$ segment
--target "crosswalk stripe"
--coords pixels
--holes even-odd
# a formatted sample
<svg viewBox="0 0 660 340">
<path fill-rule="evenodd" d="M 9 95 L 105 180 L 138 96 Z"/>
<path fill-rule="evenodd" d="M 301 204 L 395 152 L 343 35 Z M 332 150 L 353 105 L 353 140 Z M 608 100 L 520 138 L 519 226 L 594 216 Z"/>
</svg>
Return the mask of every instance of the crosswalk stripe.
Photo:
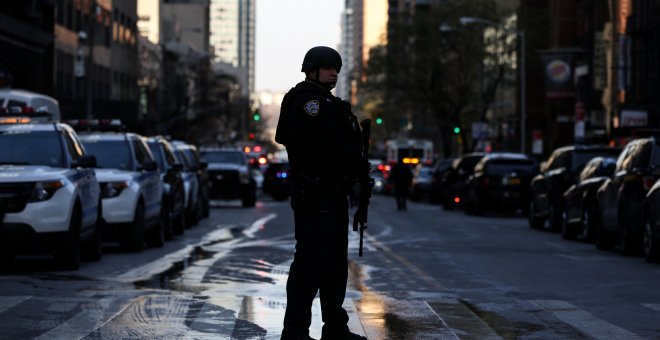
<svg viewBox="0 0 660 340">
<path fill-rule="evenodd" d="M 93 307 L 89 306 L 83 308 L 83 310 L 62 324 L 35 338 L 36 340 L 59 339 L 78 339 L 83 337 L 94 331 L 104 323 L 104 318 L 108 308 L 114 299 L 109 298 L 105 298 L 92 303 Z"/>
<path fill-rule="evenodd" d="M 21 303 L 26 300 L 30 299 L 33 296 L 0 296 L 0 313 L 2 313 L 11 308 Z"/>
<path fill-rule="evenodd" d="M 571 304 L 565 301 L 553 300 L 536 300 L 530 301 L 559 319 L 584 333 L 597 339 L 625 339 L 630 340 L 642 338 L 620 327 L 602 320 L 587 312 L 582 310 Z"/>
</svg>

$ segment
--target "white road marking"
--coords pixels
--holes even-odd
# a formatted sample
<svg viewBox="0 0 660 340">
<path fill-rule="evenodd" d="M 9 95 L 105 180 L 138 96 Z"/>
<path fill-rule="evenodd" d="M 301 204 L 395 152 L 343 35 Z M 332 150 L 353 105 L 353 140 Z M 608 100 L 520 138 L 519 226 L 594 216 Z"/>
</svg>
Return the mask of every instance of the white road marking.
<svg viewBox="0 0 660 340">
<path fill-rule="evenodd" d="M 256 221 L 247 229 L 242 232 L 249 238 L 254 238 L 254 234 L 261 229 L 263 229 L 264 225 L 269 221 L 277 217 L 277 215 L 275 214 L 271 214 L 267 216 Z"/>
<path fill-rule="evenodd" d="M 586 334 L 597 339 L 625 339 L 629 340 L 638 339 L 642 338 L 620 327 L 600 319 L 589 313 L 580 309 L 573 305 L 565 301 L 553 300 L 536 300 L 530 302 L 535 304 L 564 322 Z"/>
<path fill-rule="evenodd" d="M 646 307 L 654 310 L 660 312 L 660 304 L 644 304 L 642 305 Z"/>
<path fill-rule="evenodd" d="M 92 303 L 87 308 L 83 307 L 83 310 L 65 322 L 33 339 L 41 340 L 56 339 L 79 339 L 84 337 L 100 327 L 105 323 L 104 320 L 105 314 L 110 306 L 114 298 L 105 298 Z"/>
<path fill-rule="evenodd" d="M 31 298 L 33 296 L 0 296 L 0 313 L 2 313 L 7 310 Z"/>
</svg>

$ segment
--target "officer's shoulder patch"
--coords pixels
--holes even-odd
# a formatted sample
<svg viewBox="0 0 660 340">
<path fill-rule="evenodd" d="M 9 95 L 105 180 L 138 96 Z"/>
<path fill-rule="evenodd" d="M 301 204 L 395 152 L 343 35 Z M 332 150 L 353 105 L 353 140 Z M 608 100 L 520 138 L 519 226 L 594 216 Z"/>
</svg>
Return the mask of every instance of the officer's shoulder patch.
<svg viewBox="0 0 660 340">
<path fill-rule="evenodd" d="M 307 114 L 311 116 L 315 116 L 318 114 L 320 106 L 318 100 L 311 100 L 306 102 L 303 106 L 304 109 Z"/>
</svg>

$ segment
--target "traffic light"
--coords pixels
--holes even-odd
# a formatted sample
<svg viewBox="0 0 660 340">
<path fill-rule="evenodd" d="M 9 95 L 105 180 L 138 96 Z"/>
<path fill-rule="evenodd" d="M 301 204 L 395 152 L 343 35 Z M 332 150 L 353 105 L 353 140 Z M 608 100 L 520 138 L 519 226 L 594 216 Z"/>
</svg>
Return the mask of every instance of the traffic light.
<svg viewBox="0 0 660 340">
<path fill-rule="evenodd" d="M 383 119 L 381 117 L 377 117 L 376 119 L 376 123 L 377 125 L 381 125 L 383 123 Z"/>
<path fill-rule="evenodd" d="M 253 132 L 250 132 L 248 135 L 248 140 L 254 140 L 256 136 L 257 135 Z"/>
<path fill-rule="evenodd" d="M 456 134 L 460 134 L 461 130 L 462 129 L 458 126 L 455 126 L 453 129 L 453 133 Z"/>
<path fill-rule="evenodd" d="M 256 111 L 253 115 L 253 119 L 256 123 L 257 122 L 261 120 L 261 117 L 259 111 Z"/>
</svg>

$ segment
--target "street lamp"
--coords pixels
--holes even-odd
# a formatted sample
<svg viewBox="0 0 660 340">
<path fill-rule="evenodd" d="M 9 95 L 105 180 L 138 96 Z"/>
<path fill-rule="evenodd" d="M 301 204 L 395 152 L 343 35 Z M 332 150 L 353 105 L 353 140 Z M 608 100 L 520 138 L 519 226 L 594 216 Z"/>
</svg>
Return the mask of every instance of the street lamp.
<svg viewBox="0 0 660 340">
<path fill-rule="evenodd" d="M 462 25 L 467 25 L 475 23 L 478 23 L 496 27 L 503 30 L 504 32 L 516 34 L 520 39 L 519 49 L 520 59 L 520 120 L 521 118 L 520 127 L 521 146 L 520 147 L 521 153 L 525 153 L 526 129 L 526 91 L 525 68 L 525 34 L 523 30 L 516 30 L 504 28 L 501 23 L 483 18 L 469 17 L 460 17 L 460 21 Z"/>
</svg>

